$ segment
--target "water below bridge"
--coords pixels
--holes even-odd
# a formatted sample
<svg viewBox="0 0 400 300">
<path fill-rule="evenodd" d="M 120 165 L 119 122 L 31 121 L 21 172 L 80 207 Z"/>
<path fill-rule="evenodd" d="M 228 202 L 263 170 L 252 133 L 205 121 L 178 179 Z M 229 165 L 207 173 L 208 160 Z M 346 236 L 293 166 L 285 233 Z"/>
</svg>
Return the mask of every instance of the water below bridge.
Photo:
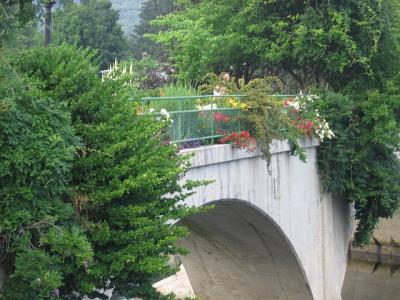
<svg viewBox="0 0 400 300">
<path fill-rule="evenodd" d="M 342 293 L 342 300 L 396 300 L 400 299 L 400 266 L 390 265 L 375 264 L 368 262 L 349 261 L 348 265 Z"/>
</svg>

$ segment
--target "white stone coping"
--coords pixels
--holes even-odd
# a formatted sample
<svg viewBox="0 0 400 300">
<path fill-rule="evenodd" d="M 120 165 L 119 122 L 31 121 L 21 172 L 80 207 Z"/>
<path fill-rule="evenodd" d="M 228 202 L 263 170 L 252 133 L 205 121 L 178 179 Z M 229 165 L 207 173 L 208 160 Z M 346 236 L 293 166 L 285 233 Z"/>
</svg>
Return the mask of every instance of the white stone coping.
<svg viewBox="0 0 400 300">
<path fill-rule="evenodd" d="M 190 168 L 194 168 L 203 166 L 207 165 L 223 163 L 236 160 L 247 159 L 262 156 L 260 149 L 253 153 L 250 153 L 244 150 L 234 150 L 230 144 L 221 144 L 219 145 L 212 145 L 195 148 L 185 149 L 181 150 L 179 154 L 189 154 L 194 153 L 194 155 L 190 160 L 191 164 Z M 270 149 L 272 155 L 284 152 L 290 152 L 290 146 L 287 140 L 274 140 L 271 145 Z M 315 138 L 303 138 L 298 141 L 301 148 L 305 149 L 319 146 L 319 140 Z"/>
</svg>

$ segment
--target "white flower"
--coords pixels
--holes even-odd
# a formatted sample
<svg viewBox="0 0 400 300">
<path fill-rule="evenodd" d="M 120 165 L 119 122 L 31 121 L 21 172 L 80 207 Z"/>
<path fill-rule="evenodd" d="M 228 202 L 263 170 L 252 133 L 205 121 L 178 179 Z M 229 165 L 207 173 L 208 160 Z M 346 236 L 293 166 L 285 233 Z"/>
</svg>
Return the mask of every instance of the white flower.
<svg viewBox="0 0 400 300">
<path fill-rule="evenodd" d="M 300 109 L 300 105 L 298 101 L 293 101 L 295 102 L 291 102 L 290 101 L 289 106 L 294 108 L 294 109 L 298 110 Z"/>
<path fill-rule="evenodd" d="M 207 105 L 196 105 L 196 109 L 199 110 L 207 110 L 216 109 L 217 107 L 217 105 L 215 104 L 209 104 Z"/>
<path fill-rule="evenodd" d="M 170 115 L 166 109 L 162 108 L 160 111 L 160 114 L 167 119 L 171 118 L 170 117 Z"/>
<path fill-rule="evenodd" d="M 334 132 L 331 130 L 329 130 L 327 134 L 327 137 L 330 139 L 335 136 Z"/>
<path fill-rule="evenodd" d="M 154 113 L 155 109 L 154 108 L 150 108 L 149 111 L 150 113 Z"/>
<path fill-rule="evenodd" d="M 216 96 L 221 96 L 222 94 L 221 95 L 218 85 L 213 91 L 213 95 Z"/>
<path fill-rule="evenodd" d="M 222 86 L 223 87 L 217 86 L 216 85 L 213 91 L 213 95 L 216 96 L 221 96 L 226 94 L 226 88 Z"/>
</svg>

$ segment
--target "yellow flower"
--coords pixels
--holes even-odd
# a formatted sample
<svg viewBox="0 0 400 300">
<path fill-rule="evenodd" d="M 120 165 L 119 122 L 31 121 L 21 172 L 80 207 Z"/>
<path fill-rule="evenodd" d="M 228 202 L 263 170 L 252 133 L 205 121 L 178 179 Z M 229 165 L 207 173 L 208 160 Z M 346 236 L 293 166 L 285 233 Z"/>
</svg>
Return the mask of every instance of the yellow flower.
<svg viewBox="0 0 400 300">
<path fill-rule="evenodd" d="M 235 108 L 238 107 L 239 102 L 234 98 L 230 98 L 229 100 L 229 104 L 233 107 Z"/>
<path fill-rule="evenodd" d="M 140 106 L 136 106 L 135 110 L 136 108 L 136 114 L 138 115 L 142 115 L 143 113 L 142 107 Z"/>
<path fill-rule="evenodd" d="M 243 110 L 245 110 L 249 107 L 248 106 L 246 103 L 239 101 L 238 100 L 234 98 L 230 98 L 229 100 L 229 104 L 234 108 L 239 108 Z"/>
<path fill-rule="evenodd" d="M 248 109 L 248 105 L 245 103 L 241 103 L 240 106 L 241 109 L 244 110 Z"/>
</svg>

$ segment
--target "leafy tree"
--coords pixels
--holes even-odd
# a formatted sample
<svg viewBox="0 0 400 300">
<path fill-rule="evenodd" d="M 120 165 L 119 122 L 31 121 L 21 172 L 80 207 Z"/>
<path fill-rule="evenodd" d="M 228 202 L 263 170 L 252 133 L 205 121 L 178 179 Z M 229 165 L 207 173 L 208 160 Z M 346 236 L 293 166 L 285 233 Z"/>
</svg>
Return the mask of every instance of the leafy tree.
<svg viewBox="0 0 400 300">
<path fill-rule="evenodd" d="M 98 50 L 98 58 L 100 63 L 100 67 L 104 69 L 108 67 L 115 59 L 121 59 L 126 55 L 127 43 L 120 25 L 118 23 L 119 15 L 117 11 L 113 9 L 110 0 L 83 0 L 80 4 L 72 3 L 65 3 L 63 7 L 57 10 L 54 17 L 54 42 L 57 44 L 65 43 L 74 45 L 84 48 L 89 48 L 94 50 Z"/>
<path fill-rule="evenodd" d="M 319 157 L 319 164 L 324 186 L 327 191 L 336 194 L 344 195 L 350 202 L 354 203 L 355 215 L 357 221 L 357 230 L 355 234 L 354 244 L 358 246 L 368 243 L 379 218 L 390 218 L 400 205 L 400 163 L 394 152 L 400 150 L 400 126 L 396 112 L 400 107 L 399 96 L 389 96 L 373 91 L 365 94 L 351 97 L 331 92 L 324 96 L 324 101 L 317 103 L 319 109 L 327 118 L 336 135 L 336 139 L 324 141 L 321 145 L 318 153 Z"/>
<path fill-rule="evenodd" d="M 143 2 L 140 11 L 140 22 L 135 26 L 130 43 L 132 43 L 132 50 L 136 58 L 141 58 L 142 54 L 145 53 L 149 54 L 152 58 L 156 59 L 161 60 L 165 59 L 166 53 L 165 49 L 160 45 L 153 41 L 149 39 L 144 37 L 145 34 L 153 34 L 158 32 L 159 28 L 151 25 L 150 21 L 155 19 L 160 16 L 163 16 L 170 13 L 174 10 L 174 0 L 148 0 Z"/>
<path fill-rule="evenodd" d="M 31 48 L 35 47 L 39 47 L 43 45 L 43 33 L 39 32 L 38 27 L 38 23 L 35 19 L 22 26 L 17 26 L 9 30 L 8 34 L 8 38 L 3 41 L 3 46 L 5 50 L 11 51 Z"/>
<path fill-rule="evenodd" d="M 291 75 L 301 89 L 307 89 L 311 84 L 326 88 L 328 84 L 337 88 L 357 78 L 376 75 L 374 61 L 388 44 L 382 42 L 390 35 L 389 28 L 392 20 L 391 13 L 394 1 L 295 1 L 269 1 L 255 0 L 249 1 L 206 0 L 202 1 L 179 1 L 186 9 L 164 17 L 153 23 L 167 28 L 153 37 L 157 41 L 169 46 L 174 61 L 185 79 L 197 79 L 208 71 L 212 70 L 216 71 L 232 69 L 237 78 L 244 76 L 247 82 L 260 67 L 285 72 Z"/>
<path fill-rule="evenodd" d="M 33 20 L 38 11 L 40 6 L 40 2 L 35 2 L 31 0 L 6 0 L 0 2 L 0 50 L 2 47 L 3 39 L 10 38 L 10 33 L 15 27 L 19 27 L 24 25 L 31 20 Z"/>
<path fill-rule="evenodd" d="M 6 59 L 0 55 L 0 137 L 0 207 L 0 255 L 9 277 L 5 284 L 4 291 L 0 291 L 0 299 L 54 299 L 63 283 L 63 279 L 76 273 L 86 273 L 85 268 L 93 258 L 92 248 L 85 237 L 81 228 L 75 224 L 73 208 L 66 200 L 74 155 L 79 142 L 71 126 L 69 113 L 65 112 L 62 103 L 54 102 L 34 87 L 30 86 L 23 76 L 17 74 L 10 68 Z"/>
<path fill-rule="evenodd" d="M 169 124 L 168 120 L 158 122 L 155 116 L 138 116 L 133 103 L 128 100 L 137 89 L 117 80 L 106 80 L 102 83 L 97 77 L 97 69 L 91 66 L 90 61 L 91 55 L 87 52 L 82 53 L 69 46 L 36 49 L 20 53 L 12 59 L 12 63 L 18 70 L 29 77 L 33 85 L 55 100 L 66 104 L 67 110 L 71 112 L 74 129 L 82 141 L 82 146 L 77 150 L 79 156 L 74 162 L 69 198 L 75 209 L 75 214 L 79 222 L 85 229 L 94 251 L 93 263 L 88 264 L 88 271 L 77 273 L 64 279 L 64 285 L 59 288 L 61 295 L 72 297 L 71 291 L 78 291 L 77 299 L 81 299 L 84 294 L 103 297 L 99 289 L 115 289 L 112 291 L 126 297 L 140 296 L 155 299 L 159 297 L 150 284 L 155 279 L 176 271 L 166 264 L 168 257 L 185 251 L 175 245 L 175 241 L 186 233 L 185 227 L 173 226 L 171 221 L 180 219 L 198 210 L 186 207 L 181 201 L 190 193 L 192 188 L 201 184 L 194 182 L 180 183 L 179 178 L 186 166 L 186 157 L 178 156 L 176 146 L 170 144 L 166 138 L 166 129 Z"/>
</svg>

